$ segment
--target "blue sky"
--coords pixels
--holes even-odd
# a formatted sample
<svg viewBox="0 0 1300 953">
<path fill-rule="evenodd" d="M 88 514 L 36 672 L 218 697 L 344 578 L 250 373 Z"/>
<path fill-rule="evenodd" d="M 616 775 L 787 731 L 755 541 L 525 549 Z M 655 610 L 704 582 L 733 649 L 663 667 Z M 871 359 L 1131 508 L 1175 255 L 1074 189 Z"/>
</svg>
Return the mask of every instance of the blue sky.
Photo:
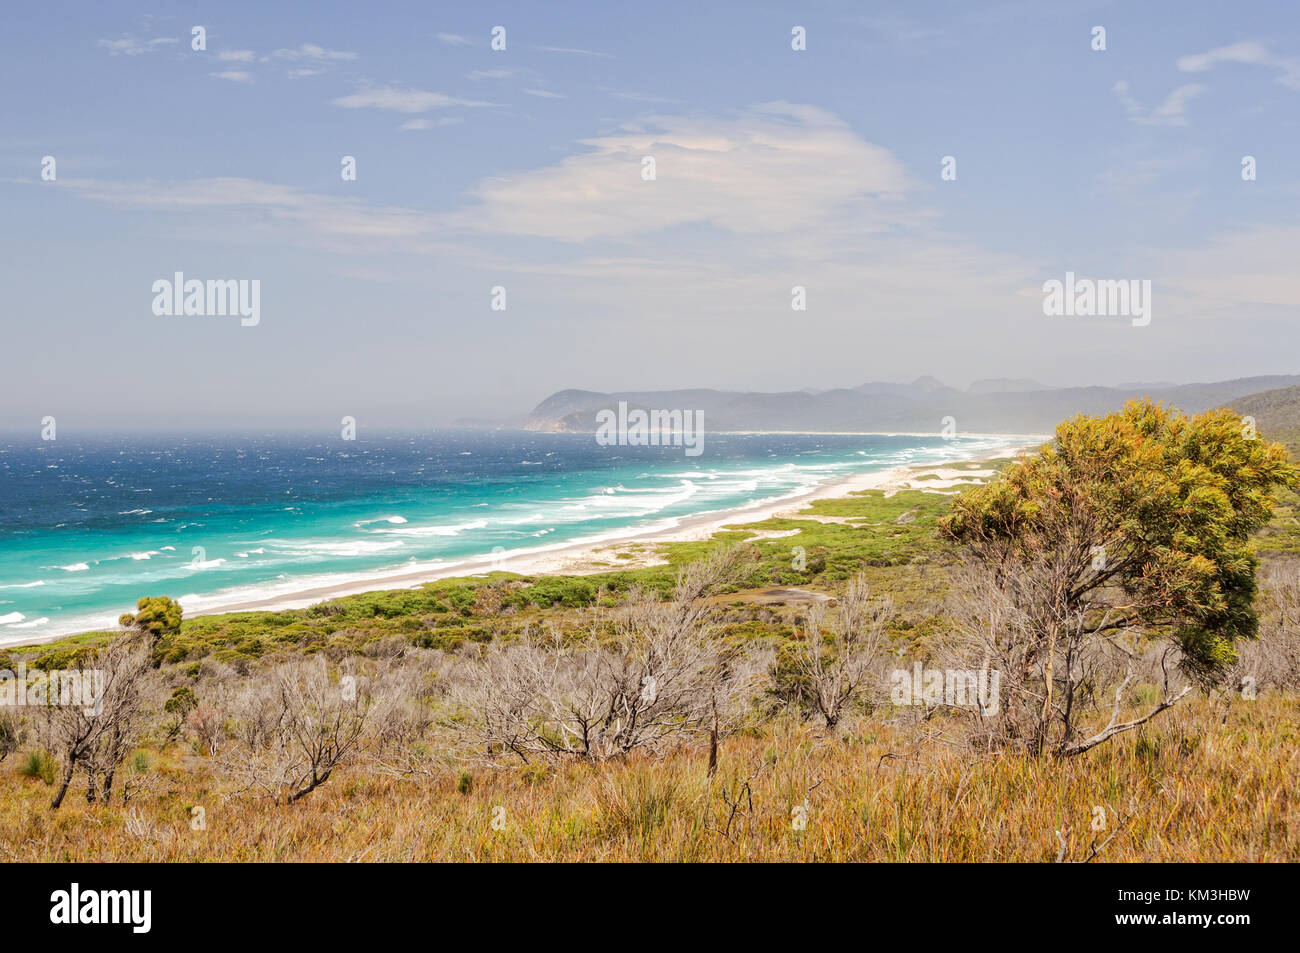
<svg viewBox="0 0 1300 953">
<path fill-rule="evenodd" d="M 0 113 L 0 271 L 8 301 L 0 374 L 0 427 L 27 427 L 47 413 L 74 427 L 333 425 L 343 413 L 376 425 L 419 425 L 523 411 L 558 388 L 637 389 L 697 386 L 770 390 L 837 386 L 931 374 L 958 386 L 986 377 L 1025 376 L 1056 384 L 1202 380 L 1297 371 L 1300 237 L 1300 12 L 1281 3 L 842 3 L 311 4 L 54 4 L 13 6 L 0 39 L 0 72 L 11 91 Z M 1044 317 L 1041 284 L 1065 273 L 1153 281 L 1152 324 Z M 260 279 L 262 321 L 153 315 L 151 283 L 179 271 L 188 277 Z M 808 311 L 790 310 L 792 285 L 807 287 Z M 356 156 L 357 180 L 340 179 L 341 156 Z M 490 310 L 491 287 L 507 288 L 507 310 Z M 957 158 L 957 180 L 940 180 L 942 156 Z M 1256 157 L 1258 179 L 1241 181 L 1242 156 Z M 56 157 L 57 180 L 41 181 L 43 156 Z M 206 28 L 206 51 L 191 50 L 192 26 Z M 791 50 L 793 26 L 807 29 L 807 50 Z M 506 50 L 488 46 L 495 25 L 506 27 Z M 656 157 L 656 180 L 642 180 L 642 156 Z M 1106 51 L 1089 46 L 1096 25 L 1106 28 Z"/>
</svg>

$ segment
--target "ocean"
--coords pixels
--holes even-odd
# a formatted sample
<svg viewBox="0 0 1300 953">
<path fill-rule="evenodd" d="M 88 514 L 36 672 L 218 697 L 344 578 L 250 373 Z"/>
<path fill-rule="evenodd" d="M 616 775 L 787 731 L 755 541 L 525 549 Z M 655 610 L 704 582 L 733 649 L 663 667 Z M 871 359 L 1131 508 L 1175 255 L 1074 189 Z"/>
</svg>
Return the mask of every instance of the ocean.
<svg viewBox="0 0 1300 953">
<path fill-rule="evenodd" d="M 681 448 L 599 446 L 590 434 L 447 430 L 428 433 L 368 433 L 351 442 L 332 436 L 100 436 L 42 442 L 34 435 L 0 437 L 0 644 L 109 626 L 145 594 L 179 597 L 187 613 L 405 570 L 444 571 L 469 558 L 617 539 L 671 528 L 684 518 L 793 497 L 845 476 L 912 464 L 976 458 L 1006 448 L 1009 438 L 869 435 L 707 434 L 700 456 L 686 456 Z"/>
</svg>

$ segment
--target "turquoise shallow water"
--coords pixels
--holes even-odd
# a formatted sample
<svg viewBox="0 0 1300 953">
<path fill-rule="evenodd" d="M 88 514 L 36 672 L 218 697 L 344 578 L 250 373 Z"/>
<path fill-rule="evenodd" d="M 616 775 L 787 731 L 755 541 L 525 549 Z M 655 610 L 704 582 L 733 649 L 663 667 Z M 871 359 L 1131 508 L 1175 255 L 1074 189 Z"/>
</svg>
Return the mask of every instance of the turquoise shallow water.
<svg viewBox="0 0 1300 953">
<path fill-rule="evenodd" d="M 973 458 L 1005 447 L 1008 438 L 858 435 L 708 434 L 701 456 L 687 457 L 679 447 L 599 447 L 591 435 L 498 431 L 446 431 L 429 434 L 381 434 L 346 442 L 336 436 L 101 436 L 45 442 L 11 436 L 0 440 L 0 643 L 78 631 L 111 623 L 145 594 L 180 597 L 188 612 L 411 568 L 443 569 L 467 558 L 668 529 L 685 517 L 790 497 L 844 476 L 907 464 Z"/>
</svg>

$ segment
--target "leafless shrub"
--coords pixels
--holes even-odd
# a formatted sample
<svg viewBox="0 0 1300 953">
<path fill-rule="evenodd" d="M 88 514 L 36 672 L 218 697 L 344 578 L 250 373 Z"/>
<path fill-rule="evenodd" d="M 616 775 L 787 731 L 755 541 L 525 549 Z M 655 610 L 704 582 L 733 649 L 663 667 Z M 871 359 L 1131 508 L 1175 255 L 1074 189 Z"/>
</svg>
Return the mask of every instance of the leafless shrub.
<svg viewBox="0 0 1300 953">
<path fill-rule="evenodd" d="M 56 692 L 50 691 L 45 709 L 50 721 L 51 739 L 62 762 L 62 776 L 51 806 L 54 810 L 60 806 L 79 767 L 86 772 L 88 780 L 88 798 L 93 800 L 96 795 L 96 780 L 102 781 L 105 800 L 111 795 L 114 769 L 136 738 L 142 710 L 140 696 L 142 684 L 150 670 L 150 643 L 147 636 L 137 631 L 128 630 L 92 653 L 82 663 L 82 672 L 97 672 L 94 684 L 96 699 L 83 698 L 64 705 Z"/>
<path fill-rule="evenodd" d="M 522 759 L 570 757 L 599 761 L 638 750 L 656 752 L 671 744 L 708 736 L 713 763 L 718 738 L 739 723 L 765 684 L 767 663 L 760 653 L 728 646 L 719 638 L 708 600 L 736 574 L 740 556 L 732 549 L 682 569 L 672 597 L 667 603 L 634 591 L 616 611 L 596 613 L 584 631 L 569 639 L 557 632 L 531 632 L 514 645 L 475 647 L 453 674 L 450 698 L 459 715 L 455 727 L 463 747 L 490 762 L 513 756 Z"/>
<path fill-rule="evenodd" d="M 885 662 L 888 656 L 886 626 L 893 613 L 892 601 L 887 597 L 877 599 L 872 596 L 864 576 L 860 575 L 852 579 L 835 609 L 827 610 L 823 604 L 815 604 L 809 609 L 805 626 L 805 636 L 793 650 L 792 660 L 800 689 L 806 694 L 810 707 L 821 716 L 827 729 L 834 730 L 848 706 L 882 685 Z"/>
<path fill-rule="evenodd" d="M 223 735 L 223 719 L 220 712 L 210 704 L 201 703 L 186 716 L 185 724 L 198 744 L 207 751 L 210 757 L 215 757 L 219 750 Z"/>
<path fill-rule="evenodd" d="M 118 767 L 140 740 L 148 720 L 158 709 L 154 703 L 159 679 L 146 658 L 133 654 L 122 659 L 122 663 L 132 667 L 129 678 L 118 679 L 117 688 L 106 696 L 103 716 L 107 721 L 97 742 L 89 749 L 86 761 L 88 778 L 87 801 L 93 801 L 99 796 L 107 803 L 111 798 Z"/>
<path fill-rule="evenodd" d="M 4 709 L 0 709 L 0 762 L 2 762 L 21 747 L 26 737 L 27 728 L 22 718 L 15 713 Z"/>
<path fill-rule="evenodd" d="M 132 808 L 127 811 L 124 821 L 124 829 L 128 835 L 149 845 L 156 846 L 165 845 L 174 840 L 176 835 L 174 830 L 154 823 L 145 818 L 138 809 Z"/>
<path fill-rule="evenodd" d="M 430 735 L 438 719 L 438 705 L 447 695 L 446 675 L 455 662 L 441 651 L 408 648 L 400 660 L 394 660 L 381 668 L 372 683 L 373 706 L 370 715 L 368 733 L 376 765 L 385 773 L 400 777 L 438 774 L 444 767 L 446 746 Z"/>
<path fill-rule="evenodd" d="M 258 751 L 269 746 L 279 733 L 284 714 L 283 700 L 274 677 L 265 674 L 260 676 L 250 676 L 224 685 L 216 708 L 228 719 L 227 728 L 234 741 L 249 751 Z"/>
<path fill-rule="evenodd" d="M 136 758 L 128 759 L 123 769 L 121 790 L 123 804 L 129 803 L 136 796 L 154 792 L 159 786 L 162 779 L 159 774 L 151 770 L 147 758 L 139 754 Z"/>
<path fill-rule="evenodd" d="M 371 659 L 396 659 L 401 658 L 410 650 L 410 640 L 402 636 L 390 636 L 367 642 L 362 648 L 362 654 Z"/>
<path fill-rule="evenodd" d="M 205 658 L 199 663 L 198 674 L 198 680 L 206 685 L 220 685 L 228 683 L 241 676 L 234 667 L 210 656 Z"/>
<path fill-rule="evenodd" d="M 256 790 L 280 803 L 296 802 L 327 781 L 337 767 L 357 752 L 371 704 L 368 687 L 359 677 L 346 672 L 336 681 L 323 657 L 315 656 L 283 664 L 250 679 L 233 701 L 230 715 L 238 743 L 224 754 L 221 762 L 244 782 L 244 790 Z"/>
<path fill-rule="evenodd" d="M 1062 757 L 1080 754 L 1118 734 L 1137 728 L 1178 702 L 1192 689 L 1177 676 L 1177 651 L 1165 648 L 1153 655 L 1154 647 L 1140 630 L 1103 608 L 1082 604 L 1078 610 L 1065 613 L 1055 610 L 1062 602 L 1051 595 L 1059 582 L 1044 564 L 999 566 L 995 571 L 974 562 L 957 575 L 950 611 L 954 626 L 938 652 L 940 664 L 998 672 L 999 694 L 995 710 L 970 712 L 971 740 L 986 748 L 1019 747 L 1032 752 L 1049 751 Z M 1158 683 L 1162 695 L 1145 714 L 1126 721 L 1120 717 L 1140 676 Z"/>
<path fill-rule="evenodd" d="M 1267 687 L 1290 691 L 1300 691 L 1300 560 L 1287 560 L 1267 565 L 1261 572 L 1262 611 L 1258 639 L 1240 644 L 1238 663 L 1229 675 L 1228 683 L 1234 691 L 1242 691 Z"/>
</svg>

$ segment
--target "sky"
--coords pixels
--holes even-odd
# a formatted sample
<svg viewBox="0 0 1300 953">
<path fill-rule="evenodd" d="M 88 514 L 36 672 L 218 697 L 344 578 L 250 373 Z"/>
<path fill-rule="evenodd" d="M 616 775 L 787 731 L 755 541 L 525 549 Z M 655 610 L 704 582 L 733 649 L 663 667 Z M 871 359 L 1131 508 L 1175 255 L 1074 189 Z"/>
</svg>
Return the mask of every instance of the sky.
<svg viewBox="0 0 1300 953">
<path fill-rule="evenodd" d="M 1300 370 L 1300 6 L 1273 2 L 969 2 L 347 3 L 54 3 L 11 5 L 0 41 L 0 276 L 6 296 L 0 351 L 0 429 L 35 428 L 47 414 L 71 429 L 334 427 L 344 414 L 377 426 L 443 426 L 459 418 L 522 414 L 557 389 L 640 390 L 692 387 L 776 391 L 934 376 L 956 387 L 993 377 L 1029 377 L 1051 385 L 1214 380 Z M 1151 320 L 1044 315 L 1044 282 L 1066 276 L 1151 282 Z M 260 318 L 155 314 L 154 282 L 174 276 L 259 281 Z M 793 287 L 804 288 L 805 311 L 792 309 Z"/>
</svg>

